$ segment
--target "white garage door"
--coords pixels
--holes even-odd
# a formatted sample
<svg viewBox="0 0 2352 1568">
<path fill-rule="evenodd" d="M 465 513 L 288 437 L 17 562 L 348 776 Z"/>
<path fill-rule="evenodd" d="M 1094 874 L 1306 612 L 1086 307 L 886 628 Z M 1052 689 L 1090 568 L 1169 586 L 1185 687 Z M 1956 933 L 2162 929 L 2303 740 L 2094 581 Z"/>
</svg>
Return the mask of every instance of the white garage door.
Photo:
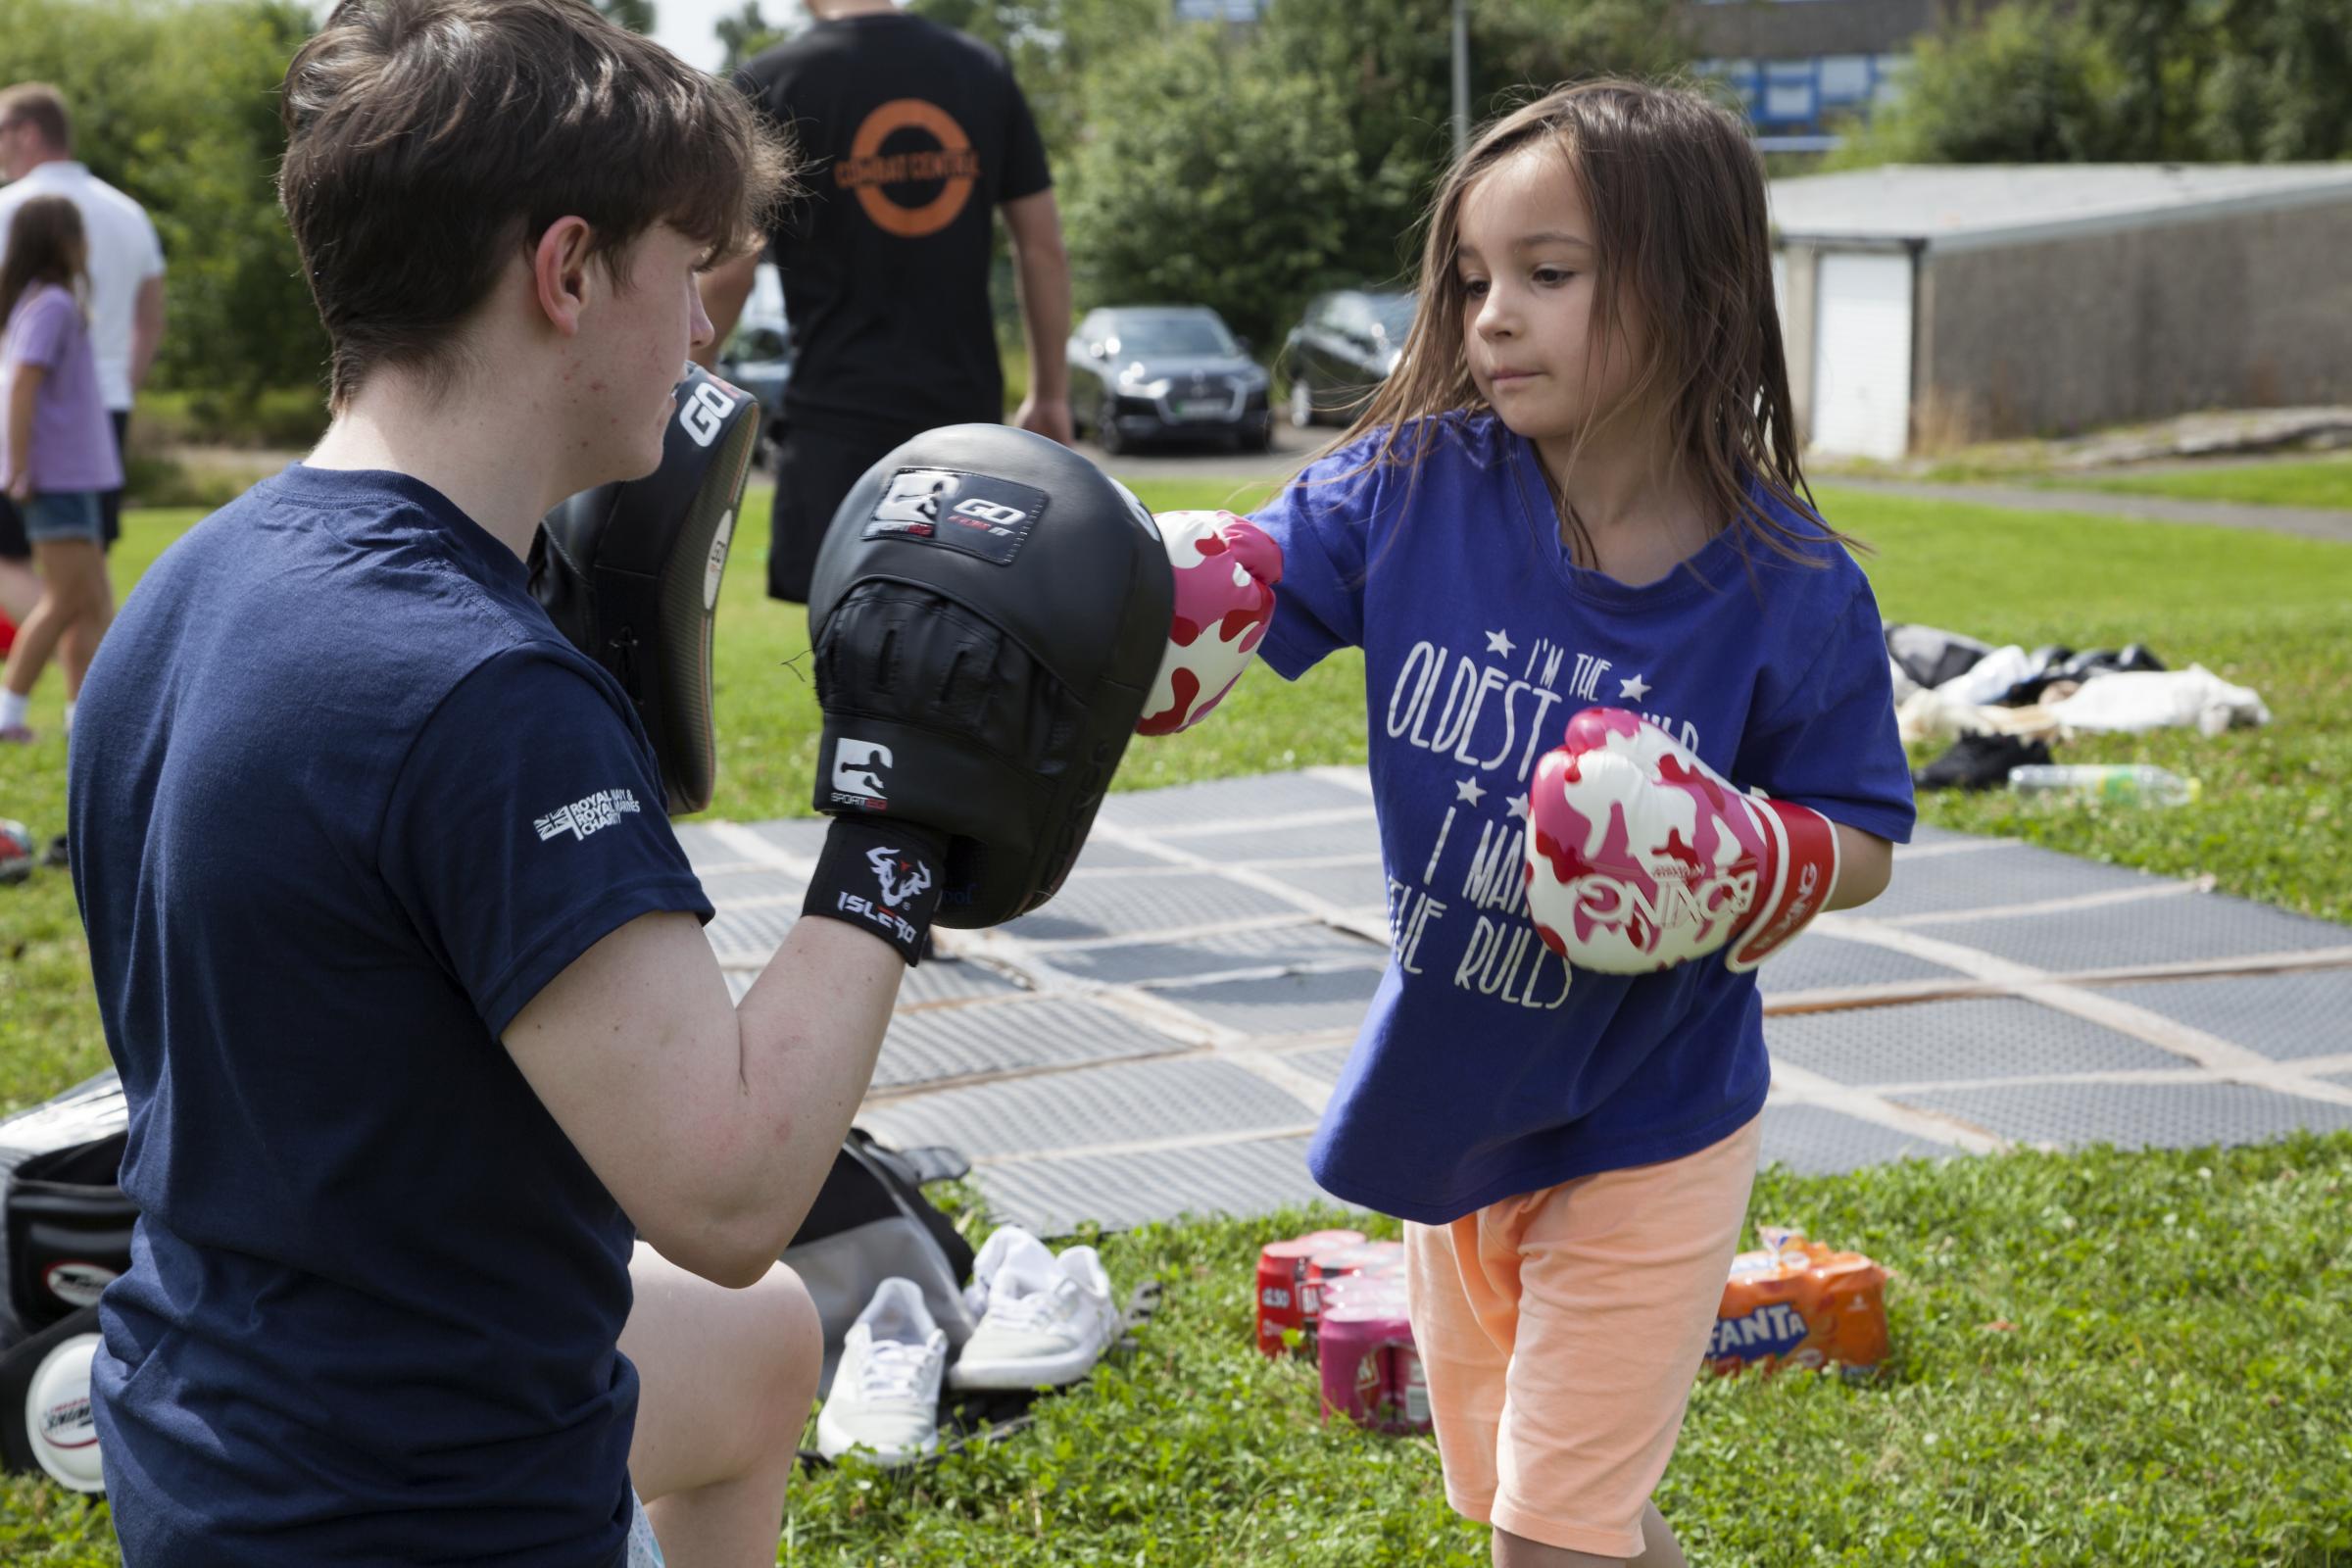
<svg viewBox="0 0 2352 1568">
<path fill-rule="evenodd" d="M 1823 253 L 1818 260 L 1811 444 L 1815 450 L 1831 455 L 1897 459 L 1908 449 L 1912 326 L 1912 258 L 1907 254 Z"/>
</svg>

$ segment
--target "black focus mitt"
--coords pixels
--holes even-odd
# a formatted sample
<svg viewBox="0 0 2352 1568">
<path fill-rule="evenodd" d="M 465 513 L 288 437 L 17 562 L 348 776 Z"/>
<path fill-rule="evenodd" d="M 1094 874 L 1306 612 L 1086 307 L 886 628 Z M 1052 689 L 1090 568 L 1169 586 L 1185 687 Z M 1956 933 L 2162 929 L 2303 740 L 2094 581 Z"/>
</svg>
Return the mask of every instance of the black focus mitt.
<svg viewBox="0 0 2352 1568">
<path fill-rule="evenodd" d="M 716 768 L 711 709 L 711 660 L 716 599 L 757 439 L 760 414 L 754 398 L 692 365 L 679 385 L 660 466 L 645 478 L 606 484 L 571 497 L 547 514 L 527 562 L 533 593 L 567 640 L 613 674 L 628 694 L 653 744 L 672 816 L 702 810 L 711 800 Z"/>
<path fill-rule="evenodd" d="M 841 504 L 818 554 L 808 605 L 822 733 L 814 794 L 819 811 L 933 829 L 947 841 L 936 922 L 951 927 L 988 927 L 1038 907 L 1056 892 L 1077 857 L 1156 676 L 1175 595 L 1172 570 L 1151 516 L 1125 488 L 1074 451 L 1015 427 L 974 424 L 936 428 L 905 444 L 868 470 Z"/>
</svg>

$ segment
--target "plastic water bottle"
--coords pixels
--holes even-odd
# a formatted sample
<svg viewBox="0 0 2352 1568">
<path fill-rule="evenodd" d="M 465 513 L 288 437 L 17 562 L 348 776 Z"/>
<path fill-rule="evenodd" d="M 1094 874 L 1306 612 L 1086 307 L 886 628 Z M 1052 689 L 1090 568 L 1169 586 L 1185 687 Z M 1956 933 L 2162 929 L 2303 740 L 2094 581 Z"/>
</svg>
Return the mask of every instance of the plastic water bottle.
<svg viewBox="0 0 2352 1568">
<path fill-rule="evenodd" d="M 2011 768 L 2008 777 L 2009 788 L 2017 795 L 2076 799 L 2115 805 L 2174 807 L 2197 801 L 2201 792 L 2200 780 L 2180 776 L 2164 768 L 2148 764 L 2027 764 Z"/>
</svg>

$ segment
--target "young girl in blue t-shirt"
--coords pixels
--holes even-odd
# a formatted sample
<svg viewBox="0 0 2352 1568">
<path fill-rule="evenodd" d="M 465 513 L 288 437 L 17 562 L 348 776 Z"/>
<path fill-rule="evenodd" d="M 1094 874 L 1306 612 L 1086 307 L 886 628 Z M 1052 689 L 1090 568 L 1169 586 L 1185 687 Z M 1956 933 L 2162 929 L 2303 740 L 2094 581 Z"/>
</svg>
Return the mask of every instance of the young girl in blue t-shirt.
<svg viewBox="0 0 2352 1568">
<path fill-rule="evenodd" d="M 1819 520 L 1801 475 L 1775 302 L 1762 169 L 1738 119 L 1691 93 L 1600 81 L 1558 90 L 1489 127 L 1442 182 L 1428 229 L 1416 319 L 1399 363 L 1346 439 L 1253 519 L 1284 551 L 1264 659 L 1289 679 L 1344 645 L 1364 653 L 1369 748 L 1393 928 L 1393 958 L 1318 1132 L 1309 1162 L 1326 1190 L 1407 1220 L 1409 1295 L 1452 1506 L 1494 1526 L 1496 1563 L 1682 1562 L 1649 1497 L 1671 1453 L 1743 1220 L 1769 1078 L 1753 966 L 1813 914 L 1874 898 L 1914 819 L 1875 601 L 1841 535 Z"/>
</svg>

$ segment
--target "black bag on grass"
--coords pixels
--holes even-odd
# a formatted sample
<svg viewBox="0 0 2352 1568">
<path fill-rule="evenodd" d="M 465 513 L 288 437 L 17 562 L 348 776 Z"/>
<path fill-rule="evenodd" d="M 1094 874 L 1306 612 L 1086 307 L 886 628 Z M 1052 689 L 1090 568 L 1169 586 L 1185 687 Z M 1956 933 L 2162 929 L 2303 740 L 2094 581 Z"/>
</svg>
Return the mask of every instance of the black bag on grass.
<svg viewBox="0 0 2352 1568">
<path fill-rule="evenodd" d="M 96 1302 L 105 1286 L 127 1269 L 136 1208 L 117 1184 L 126 1133 L 127 1107 L 117 1076 L 110 1070 L 0 1123 L 0 1248 L 4 1248 L 6 1290 L 0 1292 L 0 1347 L 28 1337 Z"/>
<path fill-rule="evenodd" d="M 968 1172 L 968 1162 L 956 1152 L 937 1147 L 894 1152 L 853 1127 L 815 1202 L 782 1256 L 808 1287 L 823 1326 L 825 1357 L 820 1388 L 829 1389 L 847 1333 L 885 1278 L 906 1277 L 919 1287 L 931 1315 L 953 1348 L 960 1348 L 977 1326 L 960 1294 L 976 1258 L 973 1249 L 920 1190 L 925 1183 L 959 1178 Z"/>
</svg>

